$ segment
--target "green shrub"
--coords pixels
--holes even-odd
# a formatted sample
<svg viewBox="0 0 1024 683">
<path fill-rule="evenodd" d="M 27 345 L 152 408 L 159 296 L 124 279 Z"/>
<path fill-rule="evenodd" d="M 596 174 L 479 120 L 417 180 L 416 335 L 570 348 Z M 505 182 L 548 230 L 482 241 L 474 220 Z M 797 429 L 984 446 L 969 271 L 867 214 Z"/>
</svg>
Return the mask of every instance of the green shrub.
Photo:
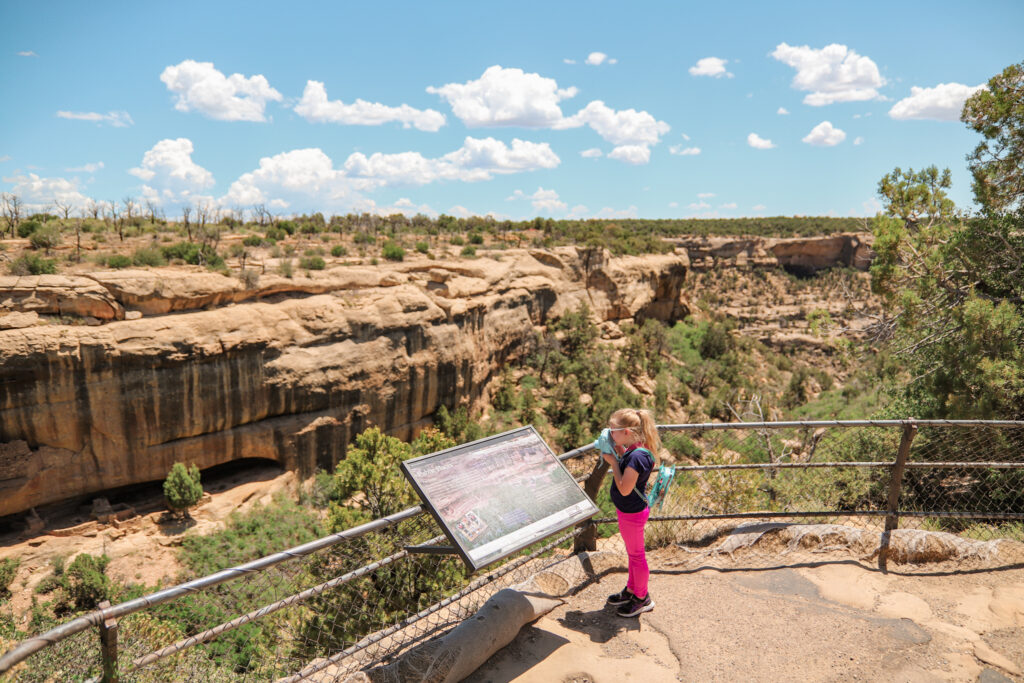
<svg viewBox="0 0 1024 683">
<path fill-rule="evenodd" d="M 184 464 L 179 462 L 173 465 L 163 485 L 163 491 L 167 505 L 173 511 L 188 517 L 188 508 L 193 506 L 201 499 L 203 491 L 200 480 L 200 472 L 197 466 L 193 464 L 190 468 L 186 468 Z"/>
<path fill-rule="evenodd" d="M 398 244 L 392 241 L 388 241 L 383 245 L 382 252 L 382 256 L 386 259 L 392 261 L 400 261 L 404 260 L 405 250 Z"/>
<path fill-rule="evenodd" d="M 10 596 L 9 586 L 15 577 L 18 568 L 20 564 L 20 560 L 13 558 L 0 559 L 0 599 L 5 599 Z"/>
<path fill-rule="evenodd" d="M 243 239 L 243 245 L 247 247 L 258 247 L 262 245 L 263 239 L 257 235 L 249 235 Z"/>
<path fill-rule="evenodd" d="M 279 228 L 273 227 L 268 227 L 265 233 L 266 238 L 269 240 L 279 241 L 286 238 L 287 235 L 285 231 Z"/>
<path fill-rule="evenodd" d="M 10 274 L 20 276 L 31 275 L 56 274 L 56 261 L 52 259 L 47 259 L 35 254 L 25 254 L 10 263 L 8 267 Z"/>
<path fill-rule="evenodd" d="M 296 229 L 296 225 L 291 221 L 286 220 L 280 222 L 277 227 L 282 231 L 289 235 L 293 235 Z"/>
<path fill-rule="evenodd" d="M 465 243 L 462 237 L 458 235 L 453 235 L 450 240 L 450 244 L 457 246 L 461 246 Z"/>
<path fill-rule="evenodd" d="M 461 256 L 466 257 L 475 257 L 476 253 L 476 248 L 471 245 L 466 245 L 460 252 Z"/>
<path fill-rule="evenodd" d="M 64 593 L 64 600 L 60 601 L 56 611 L 63 612 L 70 611 L 69 600 L 77 610 L 91 610 L 97 607 L 98 603 L 111 597 L 111 581 L 104 573 L 110 560 L 105 554 L 98 557 L 85 553 L 80 553 L 64 573 L 61 582 Z"/>
<path fill-rule="evenodd" d="M 191 242 L 181 242 L 174 245 L 161 247 L 162 254 L 167 260 L 178 259 L 192 265 L 204 265 L 213 268 L 225 265 L 223 259 L 210 244 L 199 245 Z"/>
<path fill-rule="evenodd" d="M 347 250 L 344 246 L 340 245 L 335 245 L 330 252 L 333 257 L 342 257 L 347 255 Z"/>
<path fill-rule="evenodd" d="M 37 249 L 44 249 L 48 250 L 57 246 L 61 241 L 61 232 L 59 226 L 55 225 L 47 225 L 40 227 L 30 234 L 29 241 L 32 248 Z"/>
<path fill-rule="evenodd" d="M 278 271 L 281 276 L 288 278 L 293 278 L 293 265 L 290 259 L 285 259 L 280 262 L 278 267 Z"/>
<path fill-rule="evenodd" d="M 483 235 L 479 233 L 474 233 L 469 236 L 469 240 L 470 244 L 477 245 L 482 245 L 484 241 Z"/>
<path fill-rule="evenodd" d="M 428 242 L 424 241 L 419 241 L 415 243 L 415 250 L 419 253 L 423 254 L 427 254 L 429 250 L 429 246 Z"/>
<path fill-rule="evenodd" d="M 19 223 L 17 231 L 19 237 L 24 238 L 30 237 L 37 229 L 41 227 L 41 222 L 30 219 Z"/>
<path fill-rule="evenodd" d="M 106 265 L 111 268 L 119 269 L 128 267 L 132 265 L 132 259 L 127 256 L 119 254 L 113 254 L 107 260 Z"/>
<path fill-rule="evenodd" d="M 308 257 L 304 257 L 299 260 L 299 268 L 306 270 L 323 270 L 326 264 L 323 258 L 319 256 L 310 256 Z"/>
<path fill-rule="evenodd" d="M 166 260 L 161 250 L 155 247 L 145 247 L 136 250 L 133 255 L 132 260 L 133 264 L 137 266 L 147 266 L 156 267 L 166 265 Z"/>
<path fill-rule="evenodd" d="M 701 455 L 701 448 L 695 444 L 689 436 L 681 432 L 672 432 L 664 435 L 663 440 L 663 444 L 668 451 L 674 455 L 684 457 L 695 460 L 699 460 Z"/>
</svg>

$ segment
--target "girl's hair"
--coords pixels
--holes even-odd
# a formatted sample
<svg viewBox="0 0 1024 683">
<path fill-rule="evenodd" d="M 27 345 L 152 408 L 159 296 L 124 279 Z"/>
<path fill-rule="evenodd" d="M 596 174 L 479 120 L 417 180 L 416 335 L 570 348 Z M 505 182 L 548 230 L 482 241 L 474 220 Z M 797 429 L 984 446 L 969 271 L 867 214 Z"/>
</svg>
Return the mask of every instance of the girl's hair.
<svg viewBox="0 0 1024 683">
<path fill-rule="evenodd" d="M 627 408 L 616 410 L 610 417 L 609 421 L 613 426 L 629 428 L 633 433 L 653 455 L 657 459 L 662 444 L 652 415 L 649 411 Z"/>
</svg>

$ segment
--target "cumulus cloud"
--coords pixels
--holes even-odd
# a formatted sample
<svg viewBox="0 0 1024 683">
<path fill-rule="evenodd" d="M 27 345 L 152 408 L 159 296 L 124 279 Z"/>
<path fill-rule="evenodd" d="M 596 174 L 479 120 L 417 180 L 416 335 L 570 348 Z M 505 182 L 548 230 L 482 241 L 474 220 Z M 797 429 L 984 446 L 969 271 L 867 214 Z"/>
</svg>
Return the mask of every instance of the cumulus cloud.
<svg viewBox="0 0 1024 683">
<path fill-rule="evenodd" d="M 443 96 L 451 105 L 453 113 L 469 127 L 498 126 L 514 126 L 561 130 L 588 126 L 605 140 L 618 147 L 648 147 L 657 144 L 670 127 L 666 122 L 659 121 L 646 111 L 612 109 L 599 100 L 594 100 L 573 115 L 566 117 L 561 110 L 560 102 L 577 94 L 577 88 L 559 88 L 555 80 L 513 68 L 497 66 L 488 67 L 480 79 L 462 84 L 451 83 L 440 87 L 428 87 L 426 91 Z M 609 157 L 626 159 L 632 162 L 646 155 L 634 149 L 620 149 Z"/>
<path fill-rule="evenodd" d="M 766 210 L 766 206 L 762 204 L 757 204 L 751 208 L 755 211 L 762 211 Z"/>
<path fill-rule="evenodd" d="M 710 204 L 703 201 L 699 201 L 701 202 L 696 202 L 688 204 L 688 208 L 692 210 L 700 210 L 707 209 L 711 208 Z"/>
<path fill-rule="evenodd" d="M 699 155 L 702 150 L 698 147 L 685 147 L 682 145 L 674 145 L 669 147 L 669 152 L 674 155 L 679 155 L 683 156 L 692 155 Z"/>
<path fill-rule="evenodd" d="M 599 148 L 590 148 L 582 151 L 580 154 L 583 158 L 598 158 L 604 155 Z"/>
<path fill-rule="evenodd" d="M 368 213 L 383 216 L 388 216 L 396 214 L 402 214 L 408 217 L 420 214 L 435 217 L 439 214 L 427 204 L 416 204 L 407 198 L 400 198 L 391 205 L 378 205 L 373 199 L 363 198 L 353 202 L 351 210 L 361 213 Z"/>
<path fill-rule="evenodd" d="M 144 198 L 160 204 L 173 204 L 188 203 L 199 197 L 206 197 L 201 192 L 213 186 L 215 182 L 211 172 L 195 163 L 191 157 L 194 150 L 193 143 L 188 138 L 162 139 L 145 153 L 140 167 L 132 168 L 127 172 L 143 180 L 142 193 Z"/>
<path fill-rule="evenodd" d="M 531 128 L 548 128 L 556 126 L 564 118 L 558 102 L 575 96 L 578 91 L 574 87 L 560 89 L 554 79 L 543 77 L 535 73 L 527 73 L 517 68 L 503 68 L 499 64 L 488 68 L 479 79 L 463 83 L 450 83 L 440 87 L 428 87 L 426 92 L 439 95 L 448 101 L 454 114 L 469 127 L 500 126 L 517 126 Z"/>
<path fill-rule="evenodd" d="M 728 72 L 725 66 L 728 62 L 727 60 L 715 57 L 706 57 L 698 60 L 696 64 L 688 70 L 691 75 L 696 76 L 706 76 L 718 78 L 725 77 L 732 78 L 735 74 Z"/>
<path fill-rule="evenodd" d="M 812 129 L 810 133 L 802 139 L 803 142 L 817 146 L 834 146 L 840 144 L 846 137 L 846 133 L 840 129 L 836 128 L 828 121 L 823 121 Z"/>
<path fill-rule="evenodd" d="M 257 75 L 248 78 L 238 73 L 227 76 L 215 68 L 212 62 L 197 62 L 193 60 L 186 60 L 177 65 L 166 67 L 159 78 L 172 93 L 176 94 L 175 108 L 179 111 L 186 112 L 196 111 L 212 119 L 227 121 L 266 121 L 264 113 L 267 101 L 282 101 L 283 95 L 270 86 L 265 76 Z"/>
<path fill-rule="evenodd" d="M 864 143 L 864 138 L 861 136 L 859 136 L 854 139 L 853 144 L 853 145 L 858 146 Z"/>
<path fill-rule="evenodd" d="M 12 183 L 11 193 L 19 197 L 27 211 L 45 211 L 51 209 L 54 201 L 70 205 L 75 210 L 80 210 L 86 207 L 92 200 L 81 192 L 77 179 L 67 179 L 60 177 L 41 177 L 34 173 L 1 178 L 6 183 Z"/>
<path fill-rule="evenodd" d="M 614 148 L 607 156 L 612 159 L 635 165 L 641 165 L 649 163 L 650 159 L 650 149 L 645 145 L 622 145 Z"/>
<path fill-rule="evenodd" d="M 632 205 L 625 209 L 617 210 L 610 207 L 604 207 L 597 212 L 594 216 L 596 218 L 604 218 L 608 219 L 621 218 L 634 218 L 638 217 L 638 208 L 634 205 Z"/>
<path fill-rule="evenodd" d="M 517 200 L 529 200 L 536 211 L 557 212 L 563 211 L 567 208 L 567 204 L 560 200 L 558 193 L 554 190 L 546 190 L 542 187 L 538 187 L 537 191 L 530 195 L 526 194 L 520 190 L 516 190 L 512 196 L 508 197 L 508 201 Z"/>
<path fill-rule="evenodd" d="M 66 168 L 65 172 L 77 172 L 94 173 L 99 170 L 104 168 L 104 163 L 102 161 L 94 163 L 87 163 L 79 167 Z"/>
<path fill-rule="evenodd" d="M 703 199 L 712 198 L 716 196 L 716 194 L 714 193 L 708 192 L 704 192 L 702 193 L 698 193 L 697 196 L 698 198 Z"/>
<path fill-rule="evenodd" d="M 722 204 L 719 208 L 724 209 L 736 209 L 738 206 L 738 204 L 734 202 L 729 202 L 731 203 L 726 203 Z"/>
<path fill-rule="evenodd" d="M 779 107 L 777 111 L 777 115 L 788 115 L 790 112 L 786 109 L 783 107 Z"/>
<path fill-rule="evenodd" d="M 899 101 L 888 112 L 891 118 L 899 120 L 917 119 L 922 120 L 959 121 L 961 111 L 966 100 L 977 91 L 986 88 L 984 84 L 973 86 L 956 83 L 941 83 L 933 88 L 912 87 L 910 96 Z"/>
<path fill-rule="evenodd" d="M 577 64 L 575 59 L 568 58 L 564 58 L 563 61 L 566 64 L 573 65 Z"/>
<path fill-rule="evenodd" d="M 422 131 L 435 132 L 443 126 L 446 120 L 444 115 L 434 110 L 418 110 L 406 104 L 397 107 L 393 107 L 378 103 L 373 103 L 358 99 L 352 104 L 346 104 L 339 100 L 329 101 L 324 84 L 318 81 L 308 80 L 300 102 L 294 107 L 294 111 L 307 120 L 316 123 L 333 123 L 349 125 L 378 125 L 394 121 L 401 122 L 404 128 L 414 127 Z"/>
<path fill-rule="evenodd" d="M 71 120 L 79 120 L 109 125 L 113 127 L 127 127 L 133 125 L 134 123 L 131 117 L 127 112 L 121 111 L 111 111 L 106 114 L 91 112 L 83 112 L 57 111 L 57 117 Z"/>
<path fill-rule="evenodd" d="M 747 137 L 747 141 L 748 145 L 756 149 L 771 149 L 777 146 L 769 139 L 763 139 L 755 133 L 750 133 Z"/>
<path fill-rule="evenodd" d="M 269 157 L 261 158 L 257 169 L 244 174 L 234 181 L 221 203 L 236 205 L 268 204 L 282 209 L 297 206 L 318 205 L 327 208 L 350 206 L 363 199 L 359 191 L 370 189 L 381 184 L 370 180 L 348 178 L 344 169 L 336 169 L 331 159 L 320 148 L 308 148 L 285 152 Z"/>
<path fill-rule="evenodd" d="M 16 53 L 18 56 L 25 57 L 37 57 L 38 55 L 33 51 L 20 51 Z"/>
<path fill-rule="evenodd" d="M 781 42 L 771 54 L 776 59 L 796 69 L 797 73 L 792 82 L 792 88 L 809 92 L 802 102 L 812 106 L 820 106 L 834 103 L 878 99 L 883 99 L 877 89 L 885 85 L 886 81 L 880 74 L 878 67 L 870 58 L 858 54 L 844 45 L 831 44 L 821 49 L 815 49 L 806 45 L 797 47 Z"/>
<path fill-rule="evenodd" d="M 557 128 L 572 128 L 586 125 L 607 141 L 618 147 L 648 147 L 658 144 L 660 137 L 670 131 L 670 126 L 663 121 L 659 121 L 646 111 L 638 111 L 631 109 L 617 111 L 607 107 L 601 100 L 594 100 L 574 115 L 558 123 Z M 625 150 L 619 149 L 617 157 L 615 150 L 607 156 L 614 158 L 626 157 L 635 158 L 643 155 L 632 149 Z M 645 154 L 649 161 L 649 149 Z"/>
<path fill-rule="evenodd" d="M 618 59 L 610 58 L 603 52 L 596 51 L 589 54 L 585 61 L 587 65 L 597 66 L 604 63 L 611 64 L 616 64 Z"/>
</svg>

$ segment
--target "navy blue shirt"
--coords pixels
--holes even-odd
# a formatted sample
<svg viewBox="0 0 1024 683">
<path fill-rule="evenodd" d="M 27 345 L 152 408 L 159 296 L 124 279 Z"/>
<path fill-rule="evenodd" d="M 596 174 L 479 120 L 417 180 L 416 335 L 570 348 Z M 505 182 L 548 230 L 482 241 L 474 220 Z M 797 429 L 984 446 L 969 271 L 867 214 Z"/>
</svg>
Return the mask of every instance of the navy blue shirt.
<svg viewBox="0 0 1024 683">
<path fill-rule="evenodd" d="M 647 506 L 647 501 L 639 494 L 644 493 L 654 465 L 653 455 L 647 449 L 640 447 L 635 447 L 624 454 L 619 462 L 620 471 L 624 474 L 627 468 L 631 468 L 637 471 L 639 475 L 634 489 L 626 495 L 621 494 L 612 477 L 610 496 L 613 503 L 618 510 L 627 513 L 634 513 L 643 511 Z"/>
</svg>

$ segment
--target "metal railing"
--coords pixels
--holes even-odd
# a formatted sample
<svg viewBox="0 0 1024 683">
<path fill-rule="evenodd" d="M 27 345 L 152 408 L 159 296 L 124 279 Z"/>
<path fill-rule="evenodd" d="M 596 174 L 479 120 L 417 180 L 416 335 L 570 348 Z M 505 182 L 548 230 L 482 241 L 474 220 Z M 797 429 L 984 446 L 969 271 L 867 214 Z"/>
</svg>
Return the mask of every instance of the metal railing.
<svg viewBox="0 0 1024 683">
<path fill-rule="evenodd" d="M 603 482 L 606 468 L 590 444 L 559 456 L 608 514 L 558 538 L 529 549 L 479 577 L 467 577 L 457 559 L 407 553 L 404 546 L 439 542 L 440 530 L 420 506 L 223 571 L 86 614 L 20 642 L 0 658 L 0 674 L 16 681 L 71 680 L 332 680 L 392 658 L 469 617 L 494 591 L 519 581 L 569 550 L 564 544 L 574 537 L 574 550 L 616 546 L 618 542 Z M 676 478 L 663 503 L 653 511 L 647 545 L 667 549 L 660 561 L 672 567 L 760 566 L 826 559 L 832 553 L 850 553 L 888 570 L 923 571 L 936 560 L 996 567 L 1024 562 L 1024 422 L 890 420 L 662 425 L 665 446 L 679 464 Z M 927 542 L 919 541 L 920 530 L 932 531 Z"/>
</svg>

